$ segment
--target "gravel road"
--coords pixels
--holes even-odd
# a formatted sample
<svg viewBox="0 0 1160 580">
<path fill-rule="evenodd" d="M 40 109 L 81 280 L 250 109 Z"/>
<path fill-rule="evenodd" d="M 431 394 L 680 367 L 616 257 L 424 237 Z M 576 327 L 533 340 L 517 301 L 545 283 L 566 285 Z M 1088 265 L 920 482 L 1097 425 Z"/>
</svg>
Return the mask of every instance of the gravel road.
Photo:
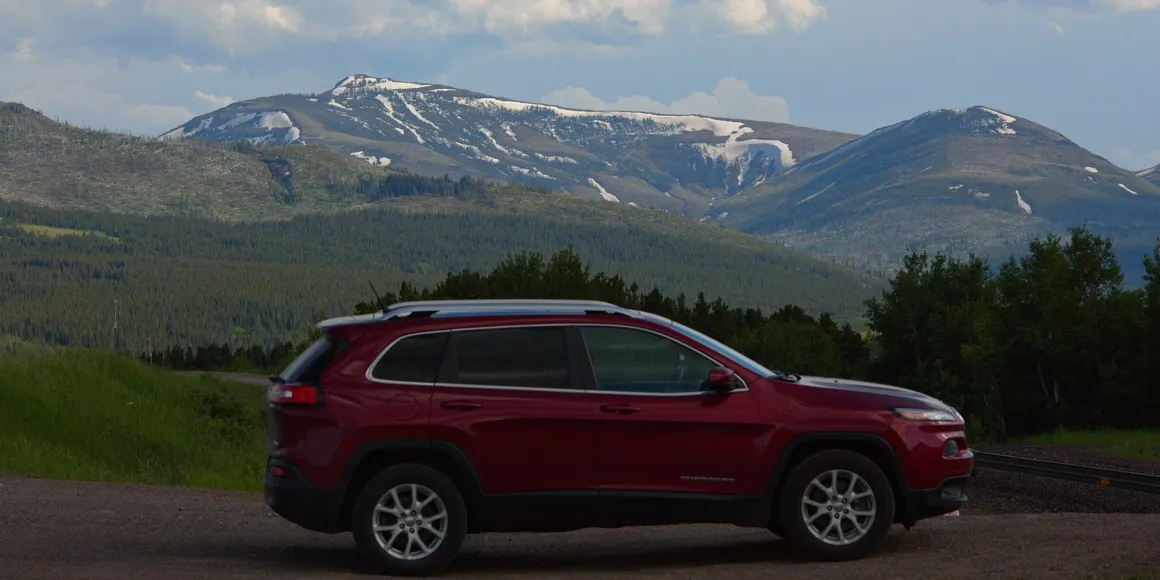
<svg viewBox="0 0 1160 580">
<path fill-rule="evenodd" d="M 898 526 L 876 557 L 854 563 L 818 564 L 800 562 L 784 542 L 767 533 L 726 526 L 686 526 L 583 531 L 563 534 L 494 534 L 470 537 L 448 576 L 460 578 L 592 579 L 605 578 L 785 579 L 856 578 L 1126 578 L 1135 573 L 1160 573 L 1160 514 L 1021 514 L 1017 515 L 968 515 L 927 520 L 907 533 Z M 367 577 L 349 535 L 326 536 L 301 530 L 270 513 L 258 494 L 119 484 L 87 483 L 0 477 L 0 577 L 7 579 L 58 579 L 203 578 L 222 579 Z"/>
</svg>

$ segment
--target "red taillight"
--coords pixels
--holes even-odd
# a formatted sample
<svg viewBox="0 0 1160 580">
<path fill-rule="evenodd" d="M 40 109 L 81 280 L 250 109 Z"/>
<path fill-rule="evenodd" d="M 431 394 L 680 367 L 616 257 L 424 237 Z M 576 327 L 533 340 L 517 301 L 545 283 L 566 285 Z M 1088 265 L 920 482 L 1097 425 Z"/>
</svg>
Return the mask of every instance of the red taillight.
<svg viewBox="0 0 1160 580">
<path fill-rule="evenodd" d="M 279 466 L 272 466 L 269 468 L 269 472 L 273 477 L 282 478 L 287 477 L 287 471 L 283 468 Z"/>
<path fill-rule="evenodd" d="M 318 391 L 316 387 L 308 385 L 278 383 L 271 386 L 269 390 L 269 400 L 271 404 L 290 405 L 313 405 L 317 403 L 318 399 Z"/>
</svg>

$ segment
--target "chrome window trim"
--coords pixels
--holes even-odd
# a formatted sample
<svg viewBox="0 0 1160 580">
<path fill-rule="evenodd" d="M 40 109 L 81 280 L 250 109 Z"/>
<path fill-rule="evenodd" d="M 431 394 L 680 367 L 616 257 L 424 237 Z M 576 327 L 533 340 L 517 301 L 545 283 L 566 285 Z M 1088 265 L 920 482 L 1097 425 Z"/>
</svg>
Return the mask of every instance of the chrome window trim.
<svg viewBox="0 0 1160 580">
<path fill-rule="evenodd" d="M 672 393 L 653 393 L 629 391 L 607 391 L 599 389 L 564 389 L 537 387 L 448 383 L 436 381 L 432 383 L 382 380 L 373 377 L 372 372 L 389 350 L 401 341 L 407 338 L 431 334 L 540 327 L 605 327 L 650 333 L 689 349 L 719 366 L 724 366 L 717 357 L 706 354 L 702 349 L 707 347 L 689 337 L 702 348 L 696 348 L 654 330 L 635 326 L 610 323 L 584 322 L 529 322 L 514 324 L 488 325 L 459 328 L 419 331 L 405 334 L 396 338 L 383 349 L 368 366 L 364 376 L 368 382 L 379 384 L 477 389 L 558 393 L 593 393 L 626 396 L 671 397 L 685 397 L 714 395 L 719 394 L 711 391 L 699 391 Z M 748 382 L 738 374 L 737 377 L 742 386 L 729 392 L 750 392 Z M 585 353 L 591 357 L 585 344 Z"/>
</svg>

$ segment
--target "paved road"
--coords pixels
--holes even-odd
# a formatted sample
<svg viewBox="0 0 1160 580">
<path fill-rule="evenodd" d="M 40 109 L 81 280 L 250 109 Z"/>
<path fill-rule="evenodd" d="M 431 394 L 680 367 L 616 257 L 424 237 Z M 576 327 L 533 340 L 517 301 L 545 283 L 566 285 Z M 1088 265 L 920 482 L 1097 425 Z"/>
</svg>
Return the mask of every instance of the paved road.
<svg viewBox="0 0 1160 580">
<path fill-rule="evenodd" d="M 915 578 L 1081 578 L 1090 577 L 1125 578 L 1134 572 L 1160 572 L 1160 515 L 1106 514 L 1030 514 L 1026 515 L 945 517 L 923 523 L 907 533 L 900 528 L 889 537 L 880 555 L 861 562 L 823 565 L 796 561 L 785 543 L 766 533 L 725 526 L 691 526 L 584 531 L 564 534 L 534 535 L 496 534 L 470 537 L 448 577 L 463 578 L 577 579 L 622 578 L 710 579 Z M 136 578 L 287 579 L 368 578 L 349 535 L 326 536 L 303 531 L 268 512 L 259 495 L 134 485 L 83 483 L 0 477 L 0 577 L 7 579 L 127 579 Z"/>
</svg>

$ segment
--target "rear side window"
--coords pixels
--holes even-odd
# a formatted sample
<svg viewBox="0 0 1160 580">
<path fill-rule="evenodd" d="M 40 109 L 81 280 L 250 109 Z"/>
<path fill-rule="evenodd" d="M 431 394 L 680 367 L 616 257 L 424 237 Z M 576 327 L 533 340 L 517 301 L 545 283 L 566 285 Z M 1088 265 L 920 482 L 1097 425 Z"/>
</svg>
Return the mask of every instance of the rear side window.
<svg viewBox="0 0 1160 580">
<path fill-rule="evenodd" d="M 346 348 L 350 345 L 350 341 L 341 338 L 330 334 L 325 334 L 313 343 L 282 371 L 278 376 L 286 383 L 297 383 L 317 386 L 322 374 L 332 361 Z"/>
<path fill-rule="evenodd" d="M 456 376 L 451 382 L 469 385 L 529 387 L 564 389 L 570 388 L 569 359 L 564 327 L 526 327 L 521 328 L 474 330 L 456 332 Z"/>
<path fill-rule="evenodd" d="M 431 384 L 435 382 L 444 357 L 445 348 L 449 335 L 448 331 L 403 337 L 388 348 L 371 372 L 372 379 L 384 381 Z"/>
</svg>

